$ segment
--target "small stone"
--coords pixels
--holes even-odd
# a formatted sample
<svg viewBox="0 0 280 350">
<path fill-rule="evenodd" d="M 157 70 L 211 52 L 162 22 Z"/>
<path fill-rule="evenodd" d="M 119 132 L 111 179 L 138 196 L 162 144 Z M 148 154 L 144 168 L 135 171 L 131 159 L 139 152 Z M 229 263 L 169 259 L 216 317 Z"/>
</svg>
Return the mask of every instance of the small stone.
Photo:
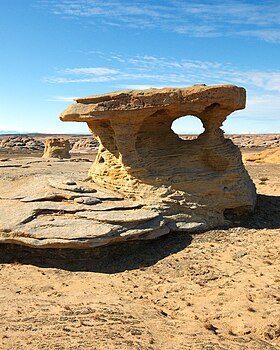
<svg viewBox="0 0 280 350">
<path fill-rule="evenodd" d="M 91 193 L 98 192 L 94 188 L 83 185 L 79 185 L 75 183 L 75 186 L 74 184 L 72 185 L 67 184 L 61 181 L 56 181 L 52 179 L 49 180 L 49 185 L 52 187 L 63 190 L 75 192 L 84 193 Z"/>
<path fill-rule="evenodd" d="M 98 203 L 101 203 L 101 200 L 97 198 L 93 197 L 83 197 L 83 204 L 88 205 L 94 205 Z"/>
<path fill-rule="evenodd" d="M 76 185 L 78 184 L 74 181 L 68 180 L 70 181 L 65 181 L 65 184 L 68 185 Z"/>
</svg>

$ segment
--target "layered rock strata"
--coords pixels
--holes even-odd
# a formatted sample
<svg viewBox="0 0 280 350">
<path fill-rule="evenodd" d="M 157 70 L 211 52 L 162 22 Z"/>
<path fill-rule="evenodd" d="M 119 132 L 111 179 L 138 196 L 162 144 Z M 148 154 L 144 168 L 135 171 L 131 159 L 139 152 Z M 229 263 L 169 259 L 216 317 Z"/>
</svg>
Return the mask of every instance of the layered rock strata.
<svg viewBox="0 0 280 350">
<path fill-rule="evenodd" d="M 253 210 L 256 199 L 256 193 L 254 185 L 243 166 L 240 152 L 230 139 L 225 139 L 221 126 L 229 114 L 245 107 L 246 94 L 245 89 L 231 85 L 222 85 L 214 86 L 197 85 L 186 88 L 174 88 L 120 91 L 101 95 L 80 98 L 59 116 L 62 121 L 86 122 L 100 144 L 98 154 L 89 174 L 95 184 L 116 192 L 147 207 L 158 210 L 163 214 L 171 230 L 186 230 L 196 228 L 209 228 L 225 223 L 225 214 L 234 211 L 239 214 Z M 195 116 L 201 120 L 205 130 L 197 139 L 188 141 L 181 140 L 171 129 L 172 121 L 187 115 Z"/>
<path fill-rule="evenodd" d="M 228 223 L 230 218 L 253 210 L 256 199 L 255 188 L 243 165 L 239 149 L 229 139 L 225 139 L 221 127 L 222 123 L 231 112 L 245 107 L 245 89 L 230 85 L 208 86 L 200 85 L 181 89 L 152 89 L 140 91 L 122 91 L 79 99 L 59 117 L 64 121 L 82 121 L 87 122 L 91 130 L 97 137 L 100 145 L 96 159 L 89 172 L 89 177 L 82 182 L 75 175 L 75 166 L 73 162 L 73 178 L 65 179 L 60 171 L 57 177 L 48 170 L 48 175 L 34 177 L 34 171 L 30 169 L 30 176 L 13 188 L 13 191 L 3 189 L 0 195 L 0 243 L 13 243 L 43 248 L 77 248 L 94 247 L 122 241 L 144 239 L 153 239 L 173 231 L 197 232 Z M 175 119 L 187 115 L 194 115 L 202 121 L 205 131 L 195 140 L 182 140 L 171 129 L 171 124 Z M 70 162 L 69 160 L 53 159 L 46 162 L 42 159 L 33 163 L 12 163 L 7 160 L 3 166 L 27 168 L 41 162 L 45 167 Z"/>
<path fill-rule="evenodd" d="M 18 186 L 15 192 L 5 196 L 0 195 L 0 243 L 7 243 L 18 244 L 41 248 L 85 248 L 101 246 L 116 242 L 139 239 L 152 239 L 168 233 L 170 230 L 161 213 L 157 210 L 146 208 L 135 201 L 127 200 L 121 195 L 100 189 L 93 184 L 82 181 L 75 181 L 71 179 L 56 178 L 50 177 L 49 179 L 43 178 L 38 179 L 30 178 L 22 186 Z"/>
<path fill-rule="evenodd" d="M 43 158 L 53 158 L 66 159 L 70 158 L 70 154 L 69 152 L 71 148 L 70 141 L 63 138 L 56 138 L 50 137 L 45 140 L 45 147 L 44 151 Z"/>
</svg>

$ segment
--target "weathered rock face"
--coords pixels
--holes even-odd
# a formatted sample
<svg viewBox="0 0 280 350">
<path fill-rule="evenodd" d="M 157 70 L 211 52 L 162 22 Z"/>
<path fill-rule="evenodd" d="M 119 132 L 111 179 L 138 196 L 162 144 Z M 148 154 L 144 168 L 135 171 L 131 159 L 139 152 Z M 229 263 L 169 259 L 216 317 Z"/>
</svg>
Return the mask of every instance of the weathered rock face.
<svg viewBox="0 0 280 350">
<path fill-rule="evenodd" d="M 152 239 L 170 232 L 168 225 L 159 211 L 147 208 L 135 201 L 127 200 L 118 194 L 103 190 L 91 183 L 62 178 L 45 177 L 41 174 L 37 178 L 32 171 L 31 176 L 23 182 L 4 195 L 0 194 L 0 243 L 20 244 L 40 248 L 78 248 L 95 247 L 117 242 L 139 239 Z"/>
<path fill-rule="evenodd" d="M 47 138 L 45 142 L 45 147 L 44 151 L 43 158 L 57 158 L 64 159 L 70 158 L 70 156 L 69 152 L 71 148 L 69 140 L 66 140 L 62 138 Z"/>
<path fill-rule="evenodd" d="M 161 211 L 169 222 L 171 230 L 201 228 L 209 228 L 225 223 L 224 212 L 235 210 L 240 213 L 254 208 L 256 197 L 255 188 L 243 165 L 240 152 L 231 140 L 225 139 L 221 127 L 228 115 L 234 111 L 245 107 L 245 89 L 231 85 L 208 86 L 197 85 L 192 87 L 178 89 L 174 88 L 122 91 L 76 99 L 77 103 L 72 105 L 59 116 L 62 121 L 70 121 L 87 122 L 90 129 L 97 137 L 100 144 L 98 155 L 89 173 L 96 184 L 119 193 L 144 205 Z M 205 131 L 197 139 L 189 141 L 181 140 L 171 129 L 171 125 L 174 120 L 184 115 L 194 115 L 202 121 Z"/>
</svg>

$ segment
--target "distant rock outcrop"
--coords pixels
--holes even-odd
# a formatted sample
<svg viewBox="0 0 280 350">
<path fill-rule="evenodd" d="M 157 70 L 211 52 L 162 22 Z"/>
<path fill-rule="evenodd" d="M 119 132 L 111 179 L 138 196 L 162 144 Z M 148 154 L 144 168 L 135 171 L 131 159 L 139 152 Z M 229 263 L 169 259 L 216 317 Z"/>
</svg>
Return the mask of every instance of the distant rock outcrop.
<svg viewBox="0 0 280 350">
<path fill-rule="evenodd" d="M 53 158 L 66 159 L 70 158 L 70 156 L 69 152 L 71 148 L 69 140 L 67 140 L 63 138 L 47 138 L 45 141 L 45 147 L 44 151 L 43 158 Z"/>
<path fill-rule="evenodd" d="M 280 147 L 275 148 L 269 149 L 268 149 L 261 152 L 257 153 L 244 154 L 243 159 L 246 162 L 266 163 L 280 163 Z"/>
<path fill-rule="evenodd" d="M 96 139 L 82 138 L 76 141 L 75 141 L 72 147 L 71 152 L 75 153 L 86 152 L 84 153 L 95 151 L 98 149 L 99 145 Z"/>
<path fill-rule="evenodd" d="M 1 141 L 0 146 L 0 148 L 15 151 L 19 151 L 19 152 L 23 151 L 34 152 L 43 151 L 44 147 L 44 143 L 42 141 L 34 139 L 33 137 L 25 136 L 8 136 L 10 137 L 6 137 Z"/>
<path fill-rule="evenodd" d="M 238 147 L 243 148 L 270 148 L 280 146 L 280 135 L 278 134 L 241 134 L 237 135 L 227 135 Z"/>
</svg>

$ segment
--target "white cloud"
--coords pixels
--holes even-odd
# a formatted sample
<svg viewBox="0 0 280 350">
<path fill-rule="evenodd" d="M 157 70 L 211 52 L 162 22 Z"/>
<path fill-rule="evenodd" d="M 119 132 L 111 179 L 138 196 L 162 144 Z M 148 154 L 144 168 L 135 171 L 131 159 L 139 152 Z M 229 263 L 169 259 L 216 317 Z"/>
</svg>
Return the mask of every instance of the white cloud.
<svg viewBox="0 0 280 350">
<path fill-rule="evenodd" d="M 223 64 L 219 62 L 214 62 L 194 60 L 177 60 L 171 57 L 141 56 L 135 56 L 127 57 L 110 53 L 107 55 L 108 61 L 107 67 L 78 67 L 66 68 L 56 71 L 54 76 L 44 78 L 45 82 L 58 84 L 77 83 L 112 83 L 120 87 L 137 86 L 143 86 L 147 87 L 156 86 L 185 86 L 200 83 L 204 83 L 208 85 L 230 83 L 244 86 L 248 89 L 260 90 L 261 91 L 280 93 L 280 71 L 262 71 L 241 69 L 229 64 Z M 106 55 L 102 52 L 102 59 L 106 60 Z"/>
<path fill-rule="evenodd" d="M 81 78 L 70 78 L 64 77 L 54 76 L 52 77 L 47 77 L 43 78 L 43 81 L 49 83 L 65 84 L 72 83 L 102 83 L 114 80 L 117 80 L 112 77 L 108 76 Z"/>
<path fill-rule="evenodd" d="M 260 88 L 266 91 L 273 91 L 280 92 L 280 71 L 241 71 L 237 72 L 233 72 L 232 74 L 232 78 L 234 82 L 244 84 L 255 87 Z"/>
<path fill-rule="evenodd" d="M 101 76 L 106 75 L 117 74 L 120 72 L 117 70 L 108 68 L 100 67 L 96 67 L 92 68 L 68 68 L 61 72 L 68 75 L 74 74 L 75 75 L 92 75 Z"/>
<path fill-rule="evenodd" d="M 159 88 L 171 86 L 174 87 L 180 87 L 187 86 L 199 83 L 204 83 L 208 85 L 223 84 L 233 84 L 244 86 L 247 91 L 247 105 L 245 110 L 234 112 L 234 118 L 229 118 L 225 125 L 225 129 L 228 133 L 231 130 L 242 130 L 238 125 L 242 125 L 247 130 L 250 126 L 254 132 L 260 132 L 267 124 L 272 133 L 273 129 L 269 124 L 273 124 L 278 131 L 280 127 L 280 71 L 261 71 L 241 69 L 229 64 L 223 64 L 219 62 L 214 62 L 184 59 L 180 60 L 170 57 L 142 56 L 136 56 L 126 57 L 119 54 L 110 53 L 106 55 L 105 53 L 99 53 L 103 60 L 107 62 L 107 66 L 101 67 L 75 67 L 62 69 L 56 71 L 53 77 L 45 78 L 46 82 L 59 84 L 76 83 L 104 83 L 104 87 L 105 91 L 113 90 L 134 89 Z M 53 101 L 72 101 L 73 97 L 63 96 L 56 96 L 48 100 Z"/>
<path fill-rule="evenodd" d="M 166 0 L 159 5 L 152 1 L 136 0 L 111 1 L 95 0 L 60 0 L 50 1 L 36 0 L 43 6 L 56 15 L 64 17 L 79 18 L 84 20 L 94 18 L 94 24 L 101 27 L 108 26 L 123 26 L 141 29 L 158 29 L 175 32 L 179 34 L 197 37 L 216 37 L 220 36 L 231 37 L 252 37 L 271 42 L 280 42 L 280 4 L 278 0 L 269 0 L 261 2 L 253 2 L 249 0 L 232 0 L 226 1 L 216 0 L 200 1 Z"/>
</svg>

